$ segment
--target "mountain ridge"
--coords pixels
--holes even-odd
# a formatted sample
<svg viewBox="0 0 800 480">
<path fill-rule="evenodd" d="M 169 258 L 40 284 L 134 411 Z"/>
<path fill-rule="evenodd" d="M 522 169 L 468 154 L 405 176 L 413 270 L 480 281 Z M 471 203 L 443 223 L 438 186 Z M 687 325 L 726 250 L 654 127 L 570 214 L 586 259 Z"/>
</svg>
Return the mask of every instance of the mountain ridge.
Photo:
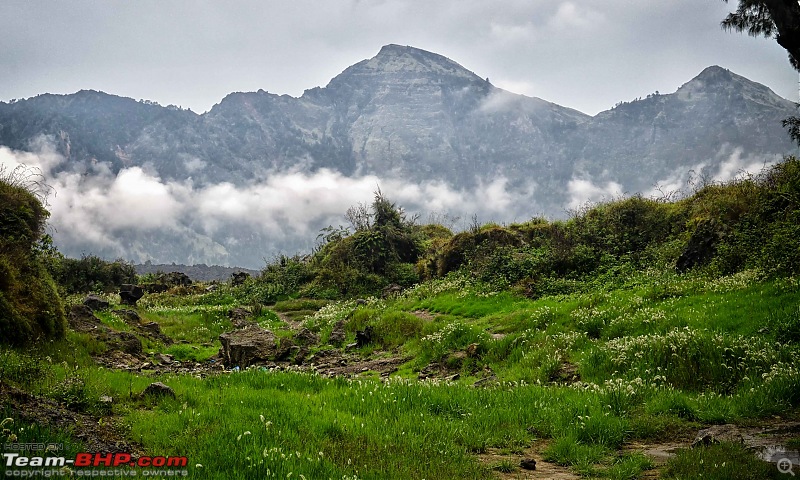
<svg viewBox="0 0 800 480">
<path fill-rule="evenodd" d="M 659 184 L 674 182 L 691 169 L 712 175 L 733 159 L 742 163 L 772 162 L 794 149 L 780 121 L 796 113 L 795 104 L 778 96 L 768 88 L 718 66 L 708 67 L 672 93 L 656 93 L 618 105 L 593 116 L 548 101 L 505 91 L 447 57 L 413 47 L 392 44 L 382 47 L 375 56 L 348 67 L 322 87 L 311 88 L 298 97 L 264 92 L 232 92 L 203 114 L 89 90 L 67 95 L 45 94 L 11 103 L 0 102 L 0 145 L 19 150 L 32 150 L 44 136 L 65 159 L 53 172 L 75 172 L 89 176 L 105 172 L 113 176 L 136 166 L 165 182 L 188 182 L 198 189 L 226 183 L 242 188 L 262 184 L 285 172 L 335 172 L 349 178 L 368 176 L 401 180 L 408 185 L 443 185 L 455 192 L 478 192 L 497 179 L 505 192 L 528 195 L 526 205 L 509 205 L 508 216 L 541 214 L 557 218 L 583 194 L 582 185 L 595 185 L 593 192 L 646 192 Z M 225 255 L 267 242 L 271 233 L 243 235 L 252 239 L 237 245 L 212 232 L 200 232 L 190 243 L 221 253 L 190 255 L 196 262 L 227 263 Z M 189 263 L 186 256 L 136 257 L 140 261 Z M 171 252 L 170 235 L 148 244 Z M 244 260 L 231 254 L 230 263 L 253 265 L 252 257 Z M 199 232 L 196 225 L 183 225 L 181 230 Z M 137 232 L 130 242 L 148 242 Z M 135 252 L 148 250 L 140 244 Z"/>
</svg>

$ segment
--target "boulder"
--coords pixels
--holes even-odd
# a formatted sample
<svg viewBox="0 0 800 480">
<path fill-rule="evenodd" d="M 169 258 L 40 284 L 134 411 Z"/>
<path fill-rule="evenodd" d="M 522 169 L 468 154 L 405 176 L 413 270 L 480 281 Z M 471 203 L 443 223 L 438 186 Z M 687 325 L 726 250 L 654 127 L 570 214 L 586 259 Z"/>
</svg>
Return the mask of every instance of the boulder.
<svg viewBox="0 0 800 480">
<path fill-rule="evenodd" d="M 358 349 L 371 343 L 375 337 L 374 330 L 372 326 L 367 326 L 362 330 L 356 332 L 356 342 Z"/>
<path fill-rule="evenodd" d="M 236 286 L 244 284 L 247 279 L 250 278 L 250 274 L 243 272 L 235 272 L 231 274 L 231 279 L 230 281 L 232 286 Z"/>
<path fill-rule="evenodd" d="M 299 332 L 295 334 L 294 338 L 297 343 L 301 345 L 316 345 L 319 341 L 319 336 L 307 328 L 302 328 Z"/>
<path fill-rule="evenodd" d="M 234 308 L 229 310 L 227 314 L 235 328 L 240 329 L 254 324 L 255 323 L 249 320 L 252 316 L 251 312 L 243 308 Z"/>
<path fill-rule="evenodd" d="M 102 335 L 98 336 L 101 341 L 105 342 L 109 349 L 114 350 L 118 350 L 136 356 L 141 355 L 143 350 L 141 340 L 134 334 L 127 332 L 116 332 L 109 329 Z"/>
<path fill-rule="evenodd" d="M 94 314 L 91 308 L 85 305 L 75 305 L 71 307 L 68 318 L 69 326 L 75 331 L 83 333 L 87 333 L 103 327 L 100 321 Z"/>
<path fill-rule="evenodd" d="M 329 337 L 328 343 L 334 346 L 341 346 L 344 342 L 346 335 L 344 328 L 344 321 L 340 320 L 334 325 Z"/>
<path fill-rule="evenodd" d="M 402 293 L 403 289 L 400 285 L 393 283 L 384 288 L 382 292 L 382 298 L 386 299 L 387 298 L 391 298 L 396 297 Z"/>
<path fill-rule="evenodd" d="M 133 310 L 127 309 L 121 309 L 115 310 L 112 313 L 118 316 L 126 323 L 133 325 L 139 325 L 141 322 L 141 318 L 137 312 Z"/>
<path fill-rule="evenodd" d="M 169 354 L 157 353 L 154 357 L 155 359 L 159 361 L 160 364 L 168 365 L 173 363 L 174 361 L 174 356 Z"/>
<path fill-rule="evenodd" d="M 83 305 L 89 307 L 93 311 L 98 311 L 107 310 L 110 306 L 109 302 L 103 298 L 97 295 L 93 294 L 89 294 L 83 301 Z"/>
<path fill-rule="evenodd" d="M 173 389 L 161 382 L 155 382 L 148 385 L 142 394 L 142 397 L 151 396 L 158 397 L 162 397 L 167 396 L 172 398 L 176 398 L 176 395 Z"/>
<path fill-rule="evenodd" d="M 692 447 L 705 446 L 722 442 L 744 443 L 744 438 L 740 430 L 736 425 L 728 424 L 722 425 L 715 425 L 705 429 L 700 430 L 692 443 Z"/>
<path fill-rule="evenodd" d="M 222 346 L 220 353 L 223 362 L 228 366 L 238 366 L 242 368 L 261 362 L 280 360 L 286 358 L 294 344 L 290 339 L 278 339 L 274 333 L 256 325 L 252 325 L 242 329 L 224 333 L 219 336 Z"/>
<path fill-rule="evenodd" d="M 128 284 L 122 284 L 120 287 L 120 293 L 121 303 L 126 305 L 135 306 L 137 301 L 144 295 L 144 291 L 142 287 L 138 285 Z"/>
</svg>

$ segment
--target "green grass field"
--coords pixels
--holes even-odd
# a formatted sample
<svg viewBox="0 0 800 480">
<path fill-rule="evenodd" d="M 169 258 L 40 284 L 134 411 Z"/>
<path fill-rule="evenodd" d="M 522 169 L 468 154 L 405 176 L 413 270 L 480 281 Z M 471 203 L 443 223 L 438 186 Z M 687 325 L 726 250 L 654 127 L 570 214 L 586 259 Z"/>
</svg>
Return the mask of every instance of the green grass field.
<svg viewBox="0 0 800 480">
<path fill-rule="evenodd" d="M 129 372 L 98 367 L 89 356 L 103 350 L 84 335 L 72 334 L 65 341 L 46 344 L 36 353 L 5 348 L 0 356 L 2 380 L 120 424 L 125 436 L 150 454 L 188 456 L 192 478 L 426 478 L 431 479 L 484 478 L 521 472 L 514 463 L 486 464 L 479 457 L 488 451 L 519 453 L 539 445 L 542 459 L 590 478 L 638 478 L 654 466 L 648 457 L 626 446 L 642 442 L 657 443 L 685 437 L 707 423 L 755 423 L 775 415 L 796 419 L 800 402 L 800 351 L 797 334 L 800 317 L 800 282 L 793 278 L 768 279 L 756 270 L 719 278 L 648 271 L 581 293 L 528 299 L 455 275 L 417 286 L 390 300 L 369 299 L 367 303 L 295 301 L 279 304 L 275 310 L 307 312 L 294 318 L 325 338 L 335 321 L 348 318 L 348 332 L 371 325 L 377 334 L 374 344 L 362 348 L 363 356 L 397 354 L 412 359 L 386 380 L 368 372 L 349 378 L 328 378 L 315 373 L 279 372 L 256 367 L 206 376 Z M 184 342 L 167 347 L 153 342 L 149 347 L 182 360 L 205 361 L 219 349 L 218 335 L 232 327 L 224 313 L 237 302 L 216 292 L 216 305 L 205 294 L 185 297 L 153 296 L 138 307 L 145 320 L 159 322 L 167 335 Z M 715 479 L 739 468 L 763 468 L 750 452 L 709 450 L 707 455 L 725 457 L 726 466 Z M 693 478 L 697 471 L 687 469 L 694 456 L 707 454 L 692 450 L 677 456 L 658 472 L 670 478 Z M 174 389 L 177 399 L 147 400 L 136 397 L 152 381 L 161 381 Z M 435 363 L 458 380 L 416 380 L 418 370 Z M 271 329 L 288 328 L 272 311 L 264 308 L 257 320 Z M 97 401 L 103 394 L 115 399 L 109 411 Z M 118 328 L 116 317 L 102 314 L 103 323 Z M 40 430 L 37 435 L 54 438 L 65 433 Z M 474 345 L 475 356 L 457 355 Z M 425 319 L 412 312 L 426 311 Z"/>
</svg>

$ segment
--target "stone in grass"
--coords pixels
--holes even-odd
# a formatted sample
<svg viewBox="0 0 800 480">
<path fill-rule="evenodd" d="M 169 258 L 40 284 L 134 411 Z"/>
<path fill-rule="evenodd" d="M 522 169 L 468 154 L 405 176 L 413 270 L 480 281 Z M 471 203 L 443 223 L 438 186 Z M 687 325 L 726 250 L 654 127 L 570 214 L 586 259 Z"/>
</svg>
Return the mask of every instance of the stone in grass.
<svg viewBox="0 0 800 480">
<path fill-rule="evenodd" d="M 100 311 L 109 309 L 110 305 L 108 301 L 101 297 L 97 295 L 93 294 L 89 294 L 83 301 L 83 305 L 87 306 L 93 311 Z"/>
<path fill-rule="evenodd" d="M 167 396 L 172 398 L 176 398 L 176 394 L 172 388 L 166 385 L 161 382 L 154 382 L 149 385 L 142 393 L 142 397 L 152 396 L 156 397 L 160 397 Z"/>
<path fill-rule="evenodd" d="M 692 444 L 692 448 L 699 446 L 706 446 L 722 442 L 743 443 L 744 439 L 740 431 L 737 426 L 730 424 L 726 424 L 724 425 L 715 425 L 699 431 Z"/>
<path fill-rule="evenodd" d="M 535 470 L 536 468 L 536 460 L 532 458 L 525 458 L 520 461 L 520 466 L 522 469 L 529 470 Z"/>
</svg>

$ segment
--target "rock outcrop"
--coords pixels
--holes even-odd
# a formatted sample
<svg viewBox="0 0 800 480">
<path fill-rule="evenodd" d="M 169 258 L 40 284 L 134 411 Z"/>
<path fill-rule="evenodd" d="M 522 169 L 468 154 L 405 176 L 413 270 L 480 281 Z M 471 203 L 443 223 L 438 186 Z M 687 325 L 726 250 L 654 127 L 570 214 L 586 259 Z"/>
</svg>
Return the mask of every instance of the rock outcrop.
<svg viewBox="0 0 800 480">
<path fill-rule="evenodd" d="M 262 362 L 281 360 L 285 359 L 290 353 L 294 344 L 289 338 L 279 338 L 272 332 L 256 325 L 252 325 L 242 329 L 224 333 L 219 336 L 222 345 L 220 356 L 226 366 L 244 368 Z"/>
</svg>

